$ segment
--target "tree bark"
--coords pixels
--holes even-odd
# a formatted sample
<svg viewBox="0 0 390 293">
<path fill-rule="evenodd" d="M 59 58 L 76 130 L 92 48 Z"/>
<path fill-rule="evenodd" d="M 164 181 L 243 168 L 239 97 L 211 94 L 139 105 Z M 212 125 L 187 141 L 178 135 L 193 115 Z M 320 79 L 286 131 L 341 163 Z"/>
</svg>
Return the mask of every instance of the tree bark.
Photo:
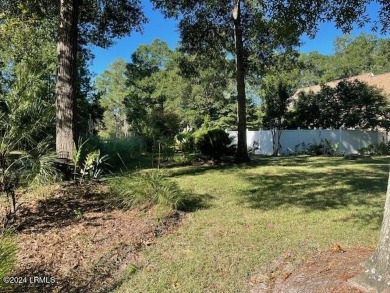
<svg viewBox="0 0 390 293">
<path fill-rule="evenodd" d="M 373 255 L 365 262 L 365 272 L 349 281 L 351 284 L 367 292 L 390 292 L 390 172 L 389 174 L 388 185 L 387 190 L 383 221 L 378 245 Z"/>
<path fill-rule="evenodd" d="M 61 158 L 72 159 L 74 150 L 75 140 L 75 130 L 76 90 L 77 70 L 76 63 L 78 28 L 77 30 L 78 20 L 79 0 L 60 0 L 60 20 L 57 45 L 57 70 L 56 93 L 56 148 L 57 156 Z"/>
<path fill-rule="evenodd" d="M 243 52 L 243 43 L 241 27 L 241 13 L 240 8 L 241 0 L 235 0 L 235 3 L 233 11 L 234 33 L 235 43 L 235 50 L 236 72 L 237 94 L 237 124 L 238 128 L 237 141 L 237 145 L 236 162 L 246 162 L 250 161 L 248 154 L 247 148 L 246 133 L 246 104 L 245 81 L 245 76 Z"/>
</svg>

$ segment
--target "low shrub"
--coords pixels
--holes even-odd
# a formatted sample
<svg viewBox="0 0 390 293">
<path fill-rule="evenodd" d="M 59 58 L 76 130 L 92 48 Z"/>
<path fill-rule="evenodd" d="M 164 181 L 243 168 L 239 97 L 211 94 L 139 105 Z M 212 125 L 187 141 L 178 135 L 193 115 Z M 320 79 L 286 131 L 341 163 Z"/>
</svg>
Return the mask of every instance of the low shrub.
<svg viewBox="0 0 390 293">
<path fill-rule="evenodd" d="M 207 159 L 219 160 L 222 156 L 227 155 L 231 155 L 234 151 L 233 146 L 231 146 L 232 140 L 227 133 L 223 130 L 218 128 L 212 129 L 201 129 L 197 131 L 193 134 L 194 136 L 195 148 L 199 152 L 201 156 Z"/>
<path fill-rule="evenodd" d="M 181 151 L 184 153 L 194 153 L 195 151 L 195 146 L 194 137 L 192 133 L 190 132 L 182 132 L 175 137 L 175 142 L 176 142 L 175 146 L 176 150 Z"/>
<path fill-rule="evenodd" d="M 195 153 L 184 153 L 180 155 L 174 157 L 174 161 L 179 164 L 182 165 L 190 165 L 196 161 L 198 160 L 198 155 Z"/>
<path fill-rule="evenodd" d="M 185 196 L 178 186 L 176 182 L 170 181 L 161 170 L 152 170 L 148 171 L 139 171 L 125 177 L 115 178 L 110 180 L 110 185 L 114 195 L 115 195 L 115 201 L 119 206 L 127 209 L 142 205 L 146 205 L 150 206 L 155 204 L 159 206 L 175 209 L 179 208 L 184 202 Z"/>
<path fill-rule="evenodd" d="M 298 155 L 303 154 L 314 156 L 325 155 L 332 156 L 337 155 L 339 148 L 339 143 L 333 144 L 329 141 L 330 140 L 324 139 L 317 143 L 308 143 L 307 145 L 304 143 L 295 146 L 295 150 L 294 155 Z"/>
<path fill-rule="evenodd" d="M 361 148 L 358 150 L 359 154 L 364 155 L 376 155 L 381 156 L 386 155 L 390 155 L 390 142 L 386 143 L 384 142 L 382 142 L 378 144 L 371 144 L 366 147 Z"/>
</svg>

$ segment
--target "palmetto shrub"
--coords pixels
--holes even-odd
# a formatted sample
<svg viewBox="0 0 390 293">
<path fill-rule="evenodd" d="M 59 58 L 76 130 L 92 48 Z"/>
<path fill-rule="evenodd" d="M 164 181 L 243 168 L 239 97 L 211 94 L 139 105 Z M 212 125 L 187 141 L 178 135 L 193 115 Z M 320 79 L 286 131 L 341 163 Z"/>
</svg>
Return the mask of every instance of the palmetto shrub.
<svg viewBox="0 0 390 293">
<path fill-rule="evenodd" d="M 8 275 L 14 266 L 16 250 L 16 244 L 12 238 L 11 236 L 6 233 L 0 237 L 0 279 L 3 280 L 3 278 Z M 4 282 L 0 282 L 0 289 L 4 284 L 5 286 Z"/>
<path fill-rule="evenodd" d="M 233 153 L 233 147 L 231 146 L 232 140 L 227 133 L 223 130 L 218 128 L 212 129 L 201 129 L 197 131 L 193 134 L 195 139 L 195 146 L 196 150 L 200 153 L 200 155 L 207 159 L 211 159 L 218 160 L 225 155 L 229 155 Z"/>
</svg>

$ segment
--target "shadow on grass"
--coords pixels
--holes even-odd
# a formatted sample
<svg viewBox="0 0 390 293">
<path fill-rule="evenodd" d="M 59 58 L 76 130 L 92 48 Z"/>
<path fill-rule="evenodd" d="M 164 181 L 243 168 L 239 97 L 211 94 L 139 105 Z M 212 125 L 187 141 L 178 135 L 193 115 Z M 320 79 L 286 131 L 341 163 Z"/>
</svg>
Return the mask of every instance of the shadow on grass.
<svg viewBox="0 0 390 293">
<path fill-rule="evenodd" d="M 178 169 L 171 169 L 169 173 L 169 177 L 191 176 L 196 175 L 200 175 L 210 171 L 227 172 L 234 172 L 240 169 L 249 169 L 257 167 L 264 165 L 263 162 L 257 159 L 251 161 L 247 163 L 235 164 L 237 163 L 222 163 L 214 165 L 210 165 L 206 164 L 202 165 L 198 165 L 182 167 Z"/>
<path fill-rule="evenodd" d="M 282 169 L 280 174 L 249 174 L 242 179 L 250 183 L 251 187 L 242 191 L 242 203 L 249 203 L 250 207 L 261 210 L 269 210 L 287 207 L 299 207 L 309 212 L 318 210 L 341 209 L 349 207 L 354 207 L 358 210 L 351 216 L 345 217 L 345 220 L 360 222 L 371 225 L 376 228 L 380 227 L 383 214 L 384 197 L 386 192 L 388 171 L 388 165 L 376 166 L 376 172 L 372 171 L 368 167 L 366 172 L 358 169 L 347 169 L 315 170 L 316 166 L 312 163 L 314 170 L 308 167 L 307 171 Z"/>
<path fill-rule="evenodd" d="M 214 165 L 207 165 L 189 166 L 176 169 L 170 171 L 170 177 L 199 175 L 210 171 L 227 172 L 233 172 L 242 169 L 250 169 L 260 167 L 269 167 L 273 166 L 278 167 L 306 167 L 312 169 L 317 169 L 327 167 L 358 166 L 360 165 L 371 168 L 374 170 L 379 170 L 384 172 L 388 172 L 389 161 L 389 157 L 358 158 L 354 159 L 350 159 L 343 157 L 311 156 L 272 157 L 253 155 L 250 162 L 241 164 L 229 163 Z"/>
<path fill-rule="evenodd" d="M 208 194 L 199 194 L 189 191 L 185 191 L 185 197 L 181 203 L 178 209 L 181 211 L 188 212 L 194 212 L 198 210 L 207 209 L 211 207 L 212 206 L 211 202 L 214 198 L 212 195 Z"/>
<path fill-rule="evenodd" d="M 379 165 L 387 167 L 389 163 L 389 157 L 354 157 L 350 158 L 346 157 L 313 156 L 305 155 L 300 156 L 275 157 L 255 156 L 252 157 L 252 162 L 264 166 L 282 166 L 286 167 L 297 166 L 307 166 L 311 168 L 336 167 L 340 166 L 357 165 L 371 165 L 376 167 Z"/>
<path fill-rule="evenodd" d="M 63 185 L 54 195 L 46 199 L 39 200 L 35 207 L 22 205 L 19 210 L 16 226 L 16 231 L 22 232 L 39 233 L 55 228 L 67 226 L 80 221 L 82 214 L 90 212 L 99 212 L 110 211 L 115 208 L 110 204 L 111 200 L 108 191 L 95 190 L 97 185 L 77 185 L 69 183 Z"/>
<path fill-rule="evenodd" d="M 37 205 L 33 208 L 28 205 L 22 205 L 18 212 L 17 222 L 14 229 L 18 232 L 41 233 L 54 228 L 59 228 L 71 225 L 82 221 L 85 226 L 95 226 L 100 224 L 95 223 L 96 217 L 89 217 L 87 219 L 81 215 L 88 213 L 95 212 L 95 213 L 102 212 L 106 213 L 109 220 L 108 212 L 121 209 L 120 205 L 116 204 L 115 198 L 110 192 L 107 187 L 107 191 L 97 191 L 92 187 L 81 185 L 66 184 L 52 197 L 38 201 Z M 213 196 L 206 194 L 198 194 L 184 189 L 182 202 L 179 207 L 179 211 L 192 212 L 210 207 Z"/>
</svg>

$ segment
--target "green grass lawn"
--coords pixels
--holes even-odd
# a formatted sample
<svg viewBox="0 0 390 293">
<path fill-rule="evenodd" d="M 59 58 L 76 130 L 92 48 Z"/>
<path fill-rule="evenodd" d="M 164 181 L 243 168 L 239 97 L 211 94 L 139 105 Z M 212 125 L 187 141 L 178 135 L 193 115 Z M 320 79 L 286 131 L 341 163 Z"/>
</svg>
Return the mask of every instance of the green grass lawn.
<svg viewBox="0 0 390 293">
<path fill-rule="evenodd" d="M 247 165 L 226 167 L 184 167 L 170 170 L 172 179 L 178 182 L 181 187 L 201 196 L 203 201 L 199 208 L 187 215 L 182 224 L 175 233 L 161 238 L 156 244 L 149 247 L 141 253 L 138 270 L 131 269 L 132 274 L 116 292 L 248 292 L 247 284 L 248 276 L 283 253 L 292 252 L 300 258 L 316 251 L 329 249 L 333 244 L 338 243 L 344 248 L 361 246 L 374 248 L 378 238 L 387 183 L 389 158 L 380 158 L 351 160 L 335 157 L 293 157 L 291 158 L 259 158 Z"/>
</svg>

